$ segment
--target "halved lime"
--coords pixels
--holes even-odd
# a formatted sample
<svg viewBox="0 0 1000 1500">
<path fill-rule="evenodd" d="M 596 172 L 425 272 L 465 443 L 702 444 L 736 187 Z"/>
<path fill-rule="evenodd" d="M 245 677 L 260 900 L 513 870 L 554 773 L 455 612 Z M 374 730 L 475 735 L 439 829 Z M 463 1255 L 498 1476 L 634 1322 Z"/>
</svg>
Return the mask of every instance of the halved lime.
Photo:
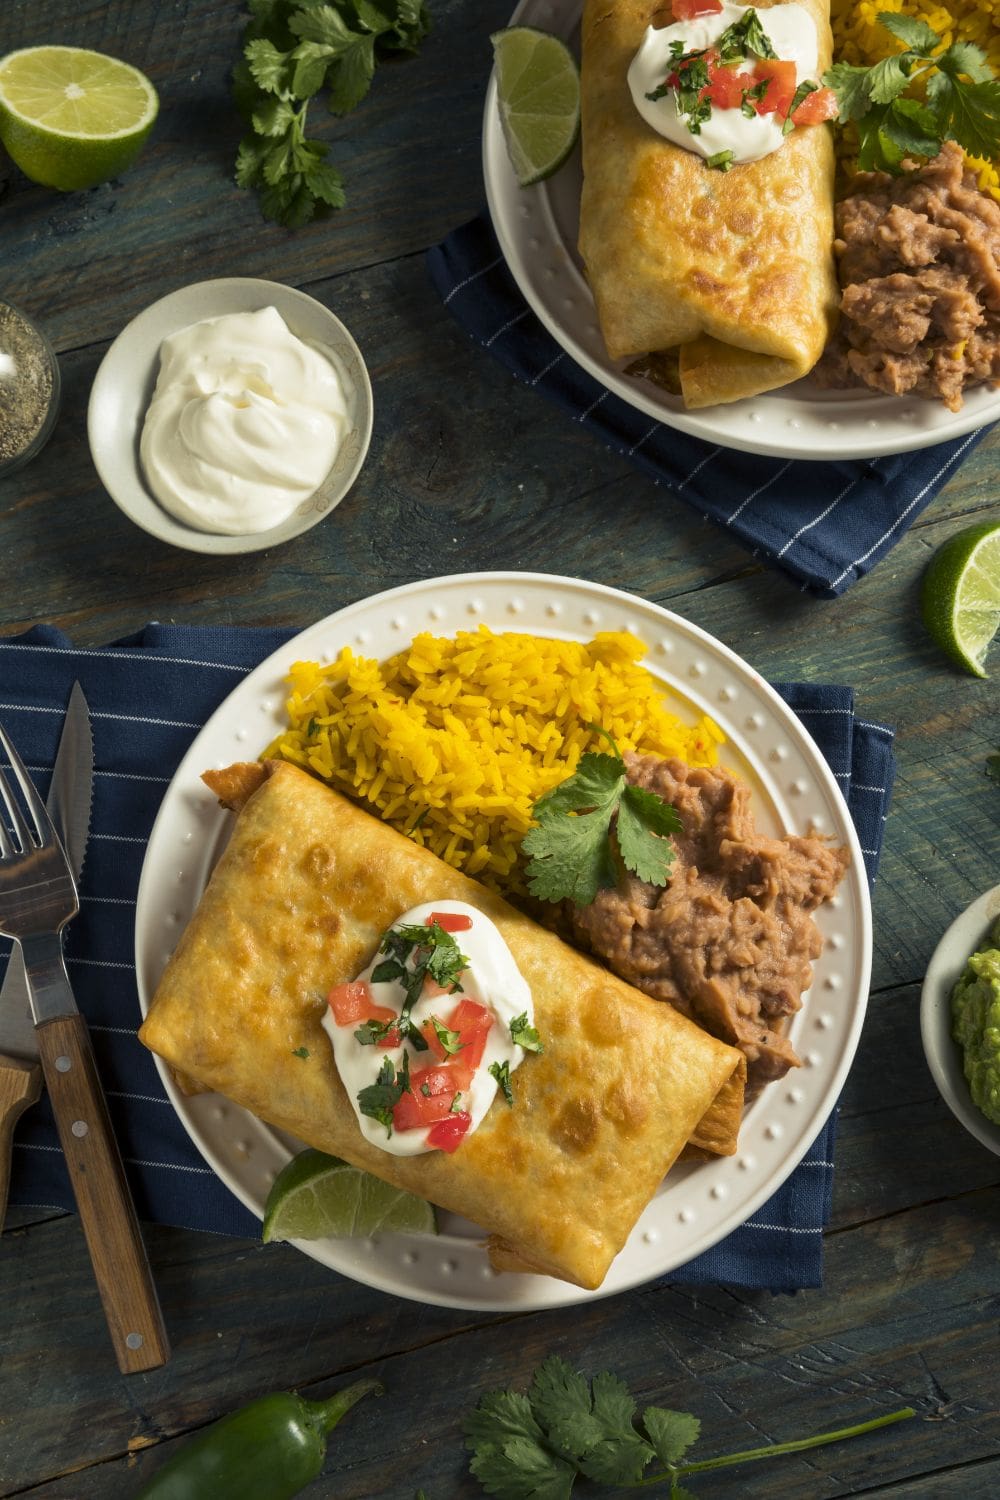
<svg viewBox="0 0 1000 1500">
<path fill-rule="evenodd" d="M 132 163 L 147 138 L 158 114 L 158 96 L 149 79 L 132 65 L 94 51 L 66 46 L 40 46 L 18 50 L 0 59 L 0 140 L 20 169 L 35 182 L 66 191 L 87 188 L 119 175 Z"/>
<path fill-rule="evenodd" d="M 501 125 L 513 168 L 521 186 L 528 186 L 549 177 L 568 157 L 578 137 L 580 117 L 580 87 L 578 64 L 564 42 L 555 36 L 531 27 L 511 27 L 492 34 Z"/>
<path fill-rule="evenodd" d="M 366 1172 L 322 1152 L 310 1148 L 295 1156 L 277 1176 L 267 1198 L 262 1236 L 265 1243 L 273 1240 L 366 1237 L 377 1232 L 437 1233 L 435 1209 L 423 1199 L 388 1184 Z"/>
<path fill-rule="evenodd" d="M 932 638 L 965 671 L 980 677 L 988 676 L 984 664 L 987 651 L 1000 626 L 1000 522 L 985 522 L 967 528 L 953 536 L 936 551 L 924 575 L 921 593 L 922 618 Z"/>
</svg>

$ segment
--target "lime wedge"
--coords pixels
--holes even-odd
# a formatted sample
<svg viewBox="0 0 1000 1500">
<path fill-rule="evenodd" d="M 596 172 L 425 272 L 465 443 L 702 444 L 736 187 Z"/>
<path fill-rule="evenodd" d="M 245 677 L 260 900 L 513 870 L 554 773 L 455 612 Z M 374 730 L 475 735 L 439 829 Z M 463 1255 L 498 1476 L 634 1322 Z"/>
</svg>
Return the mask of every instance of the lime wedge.
<svg viewBox="0 0 1000 1500">
<path fill-rule="evenodd" d="M 39 46 L 15 51 L 0 60 L 0 139 L 13 160 L 32 181 L 66 191 L 90 187 L 121 174 L 136 157 L 157 118 L 158 98 L 153 85 L 139 70 L 126 63 L 94 51 L 67 46 Z"/>
<path fill-rule="evenodd" d="M 578 138 L 580 118 L 580 96 L 579 69 L 573 56 L 561 39 L 531 27 L 511 27 L 492 34 L 501 125 L 511 162 L 521 187 L 531 185 L 548 177 L 567 159 Z"/>
<path fill-rule="evenodd" d="M 988 676 L 984 664 L 987 651 L 1000 626 L 1000 522 L 986 522 L 965 529 L 953 536 L 936 551 L 924 575 L 921 593 L 922 618 L 930 635 L 955 663 L 971 674 L 981 677 Z"/>
<path fill-rule="evenodd" d="M 436 1218 L 432 1205 L 330 1155 L 309 1148 L 292 1159 L 279 1174 L 271 1188 L 266 1205 L 262 1238 L 266 1242 L 275 1240 L 366 1237 L 378 1232 L 437 1233 Z"/>
</svg>

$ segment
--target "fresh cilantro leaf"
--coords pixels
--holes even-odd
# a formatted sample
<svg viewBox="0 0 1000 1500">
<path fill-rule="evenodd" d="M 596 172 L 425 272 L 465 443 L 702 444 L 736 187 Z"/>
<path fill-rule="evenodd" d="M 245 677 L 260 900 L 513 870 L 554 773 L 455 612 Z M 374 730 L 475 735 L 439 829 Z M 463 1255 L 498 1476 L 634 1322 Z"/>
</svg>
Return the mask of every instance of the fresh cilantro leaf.
<svg viewBox="0 0 1000 1500">
<path fill-rule="evenodd" d="M 488 1072 L 495 1079 L 509 1106 L 513 1107 L 513 1096 L 510 1079 L 509 1061 L 494 1061 L 489 1067 Z"/>
<path fill-rule="evenodd" d="M 256 84 L 266 93 L 278 93 L 286 88 L 289 74 L 289 54 L 279 51 L 273 43 L 264 38 L 247 42 L 245 53 L 251 75 Z"/>
<path fill-rule="evenodd" d="M 836 63 L 824 73 L 822 82 L 834 90 L 838 103 L 838 112 L 841 123 L 862 118 L 871 105 L 870 83 L 869 79 L 870 69 L 845 63 Z"/>
<path fill-rule="evenodd" d="M 354 1038 L 362 1045 L 374 1045 L 381 1041 L 393 1030 L 399 1025 L 398 1021 L 394 1018 L 390 1020 L 380 1021 L 376 1019 L 370 1019 L 363 1022 L 359 1028 L 354 1031 Z"/>
<path fill-rule="evenodd" d="M 292 1050 L 292 1054 L 304 1060 L 309 1058 L 310 1052 L 308 1048 L 304 1046 L 299 1046 L 301 1047 Z"/>
<path fill-rule="evenodd" d="M 720 170 L 726 172 L 731 169 L 734 163 L 735 155 L 733 149 L 725 149 L 706 158 L 706 164 L 708 168 Z"/>
<path fill-rule="evenodd" d="M 925 22 L 912 17 L 891 12 L 879 12 L 876 19 L 887 30 L 898 39 L 904 42 L 908 49 L 921 54 L 930 55 L 935 47 L 940 46 L 942 38 Z"/>
<path fill-rule="evenodd" d="M 545 1446 L 531 1439 L 518 1437 L 509 1439 L 500 1447 L 484 1447 L 477 1449 L 470 1463 L 470 1469 L 488 1493 L 504 1500 L 568 1500 L 577 1470 Z"/>
<path fill-rule="evenodd" d="M 876 19 L 907 48 L 867 69 L 838 64 L 826 72 L 823 81 L 835 90 L 841 121 L 854 120 L 858 123 L 859 146 L 858 166 L 863 170 L 881 169 L 898 173 L 906 156 L 935 157 L 944 139 L 954 139 L 971 155 L 988 158 L 1000 152 L 1000 81 L 994 77 L 985 53 L 972 42 L 956 42 L 945 48 L 943 38 L 922 20 L 882 11 Z M 926 102 L 904 91 L 918 83 L 924 85 Z"/>
<path fill-rule="evenodd" d="M 461 1091 L 454 1094 L 448 1113 L 456 1114 L 461 1112 L 461 1102 L 463 1095 Z"/>
<path fill-rule="evenodd" d="M 642 1413 L 645 1434 L 635 1428 L 635 1403 L 623 1382 L 611 1372 L 598 1373 L 592 1383 L 557 1356 L 551 1356 L 536 1370 L 527 1396 L 503 1389 L 486 1394 L 465 1424 L 466 1445 L 474 1455 L 469 1466 L 486 1491 L 502 1500 L 566 1500 L 577 1472 L 619 1488 L 669 1484 L 670 1500 L 695 1500 L 679 1481 L 691 1474 L 806 1450 L 858 1436 L 916 1415 L 909 1407 L 849 1427 L 686 1464 L 681 1461 L 700 1434 L 700 1422 L 692 1415 L 651 1406 Z M 646 1476 L 643 1471 L 654 1455 L 664 1465 L 664 1472 Z"/>
<path fill-rule="evenodd" d="M 460 1051 L 465 1044 L 461 1040 L 461 1034 L 457 1031 L 451 1030 L 438 1020 L 436 1016 L 431 1015 L 430 1019 L 439 1043 L 447 1055 L 454 1055 Z"/>
<path fill-rule="evenodd" d="M 1000 749 L 987 757 L 985 764 L 985 773 L 987 777 L 996 783 L 1000 785 Z"/>
<path fill-rule="evenodd" d="M 751 7 L 734 23 L 722 33 L 716 45 L 724 62 L 754 56 L 764 59 L 775 59 L 777 55 L 756 11 Z"/>
<path fill-rule="evenodd" d="M 616 885 L 616 870 L 609 837 L 612 819 L 617 811 L 619 848 L 626 868 L 638 873 L 638 867 L 655 872 L 655 884 L 665 884 L 673 852 L 668 844 L 655 844 L 656 836 L 680 831 L 675 813 L 655 795 L 627 785 L 624 763 L 615 745 L 615 755 L 589 753 L 582 756 L 574 774 L 535 803 L 533 811 L 538 823 L 524 838 L 521 845 L 529 857 L 526 873 L 531 894 L 553 902 L 567 897 L 579 905 L 590 905 L 600 889 Z"/>
<path fill-rule="evenodd" d="M 343 115 L 367 95 L 381 50 L 414 52 L 430 27 L 429 12 L 422 0 L 334 0 L 328 4 L 309 0 L 248 0 L 250 19 L 243 34 L 243 57 L 233 70 L 234 101 L 255 132 L 240 144 L 235 173 L 237 185 L 257 191 L 264 216 L 291 228 L 299 227 L 320 212 L 342 207 L 346 201 L 342 177 L 326 160 L 327 144 L 305 139 L 307 102 L 325 87 L 331 112 Z M 254 141 L 257 136 L 272 144 L 262 151 Z"/>
<path fill-rule="evenodd" d="M 889 103 L 903 92 L 910 82 L 911 65 L 907 53 L 890 55 L 882 59 L 868 70 L 868 87 L 871 100 L 879 105 Z"/>
<path fill-rule="evenodd" d="M 799 106 L 810 93 L 817 91 L 817 85 L 808 80 L 803 80 L 797 87 L 790 102 L 782 127 L 782 134 L 787 135 L 796 128 L 794 118 L 795 112 Z"/>
<path fill-rule="evenodd" d="M 937 117 L 937 128 L 942 137 L 955 139 L 967 152 L 978 157 L 991 157 L 1000 152 L 1000 79 L 964 84 L 949 74 L 938 72 L 929 78 L 927 84 L 927 98 Z"/>
<path fill-rule="evenodd" d="M 654 1447 L 658 1458 L 665 1466 L 676 1465 L 698 1438 L 700 1430 L 700 1421 L 690 1414 L 657 1407 L 648 1407 L 642 1413 L 642 1426 Z"/>
<path fill-rule="evenodd" d="M 526 1011 L 511 1020 L 509 1024 L 509 1029 L 512 1041 L 527 1051 L 538 1053 L 544 1052 L 544 1048 L 536 1028 L 528 1020 Z"/>
<path fill-rule="evenodd" d="M 986 82 L 992 79 L 994 75 L 986 55 L 981 48 L 971 42 L 956 40 L 947 50 L 935 59 L 935 64 L 938 69 L 953 76 L 965 75 L 973 82 Z"/>
</svg>

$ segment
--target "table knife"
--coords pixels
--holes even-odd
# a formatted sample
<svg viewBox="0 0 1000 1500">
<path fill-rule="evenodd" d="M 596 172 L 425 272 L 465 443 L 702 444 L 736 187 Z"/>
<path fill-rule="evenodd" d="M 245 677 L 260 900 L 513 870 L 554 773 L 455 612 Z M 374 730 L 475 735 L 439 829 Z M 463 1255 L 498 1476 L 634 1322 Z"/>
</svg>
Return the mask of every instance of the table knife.
<svg viewBox="0 0 1000 1500">
<path fill-rule="evenodd" d="M 0 1233 L 3 1227 L 8 1193 L 13 1131 L 19 1117 L 40 1095 L 43 1080 L 20 947 L 14 943 L 0 993 Z M 73 685 L 57 750 L 46 806 L 67 855 L 75 880 L 79 880 L 85 853 L 90 819 L 93 757 L 88 708 L 83 690 L 78 682 Z"/>
</svg>

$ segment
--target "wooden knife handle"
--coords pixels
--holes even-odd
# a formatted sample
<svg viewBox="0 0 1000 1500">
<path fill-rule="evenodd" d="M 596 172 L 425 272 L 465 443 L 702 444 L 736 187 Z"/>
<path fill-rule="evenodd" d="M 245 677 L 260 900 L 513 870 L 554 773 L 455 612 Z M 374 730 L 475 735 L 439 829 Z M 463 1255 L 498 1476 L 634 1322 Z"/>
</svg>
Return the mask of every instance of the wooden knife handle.
<svg viewBox="0 0 1000 1500">
<path fill-rule="evenodd" d="M 25 1062 L 5 1055 L 0 1055 L 0 1232 L 2 1232 L 8 1196 L 14 1125 L 24 1110 L 38 1099 L 41 1091 L 42 1075 L 39 1065 Z"/>
<path fill-rule="evenodd" d="M 169 1357 L 169 1345 L 145 1249 L 104 1098 L 85 1021 L 79 1014 L 39 1024 L 36 1035 L 47 1087 L 118 1364 L 123 1373 L 133 1373 L 161 1366 Z"/>
</svg>

